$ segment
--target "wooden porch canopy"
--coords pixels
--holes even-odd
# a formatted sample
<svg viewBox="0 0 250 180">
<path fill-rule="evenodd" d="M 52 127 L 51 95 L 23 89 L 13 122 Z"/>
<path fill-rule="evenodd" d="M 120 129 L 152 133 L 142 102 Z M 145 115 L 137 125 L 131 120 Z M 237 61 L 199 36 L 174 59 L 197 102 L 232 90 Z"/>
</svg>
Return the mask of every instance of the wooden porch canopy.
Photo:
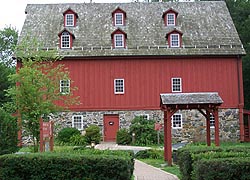
<svg viewBox="0 0 250 180">
<path fill-rule="evenodd" d="M 215 122 L 215 145 L 219 147 L 219 127 L 218 108 L 223 102 L 222 98 L 218 94 L 217 92 L 204 92 L 200 93 L 178 93 L 160 94 L 160 100 L 161 104 L 160 105 L 162 111 L 164 111 L 164 158 L 168 163 L 168 165 L 172 165 L 172 147 L 171 128 L 172 130 L 171 121 L 171 116 L 179 110 L 190 109 L 197 109 L 201 114 L 205 116 L 206 120 L 207 136 L 207 145 L 209 146 L 211 145 L 210 128 L 210 113 L 214 114 Z"/>
</svg>

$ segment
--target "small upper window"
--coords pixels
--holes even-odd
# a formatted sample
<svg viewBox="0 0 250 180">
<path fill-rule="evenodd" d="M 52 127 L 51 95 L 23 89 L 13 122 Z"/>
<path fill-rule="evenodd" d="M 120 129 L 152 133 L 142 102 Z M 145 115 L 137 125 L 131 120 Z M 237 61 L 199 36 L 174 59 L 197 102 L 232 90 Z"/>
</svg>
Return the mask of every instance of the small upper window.
<svg viewBox="0 0 250 180">
<path fill-rule="evenodd" d="M 168 9 L 170 10 L 165 11 L 162 16 L 162 17 L 164 20 L 165 27 L 166 26 L 176 26 L 176 21 L 178 13 L 178 12 L 172 9 Z"/>
<path fill-rule="evenodd" d="M 78 17 L 78 14 L 71 9 L 70 8 L 68 9 L 63 13 L 64 19 L 64 26 L 67 27 L 75 27 L 76 25 L 76 21 Z"/>
<path fill-rule="evenodd" d="M 124 35 L 122 34 L 115 34 L 114 37 L 115 48 L 124 47 Z"/>
<path fill-rule="evenodd" d="M 182 114 L 174 114 L 172 117 L 172 128 L 177 129 L 183 128 L 182 127 Z"/>
<path fill-rule="evenodd" d="M 60 48 L 64 49 L 68 49 L 72 48 L 73 40 L 75 38 L 73 34 L 72 34 L 68 31 L 65 29 L 58 34 L 58 35 L 60 39 Z"/>
<path fill-rule="evenodd" d="M 181 78 L 172 78 L 172 92 L 182 92 L 182 83 Z"/>
<path fill-rule="evenodd" d="M 124 32 L 120 29 L 119 28 L 111 34 L 112 41 L 113 45 L 113 48 L 119 48 L 117 49 L 121 48 L 125 48 L 126 46 L 126 37 L 127 37 L 125 32 Z"/>
<path fill-rule="evenodd" d="M 123 90 L 125 89 L 124 86 L 124 79 L 115 79 L 114 82 L 114 93 L 117 94 L 124 94 L 125 91 Z"/>
<path fill-rule="evenodd" d="M 167 33 L 166 37 L 169 45 L 169 47 L 173 48 L 177 48 L 182 47 L 182 37 L 183 33 L 175 29 L 174 30 L 168 33 Z"/>
<path fill-rule="evenodd" d="M 70 92 L 70 80 L 60 80 L 60 93 L 65 94 L 69 94 Z"/>
<path fill-rule="evenodd" d="M 126 12 L 120 8 L 119 7 L 115 9 L 112 13 L 113 21 L 113 25 L 116 26 L 124 26 L 125 24 L 126 16 Z"/>
<path fill-rule="evenodd" d="M 83 116 L 81 115 L 76 115 L 72 116 L 72 127 L 78 129 L 79 130 L 83 130 Z"/>
</svg>

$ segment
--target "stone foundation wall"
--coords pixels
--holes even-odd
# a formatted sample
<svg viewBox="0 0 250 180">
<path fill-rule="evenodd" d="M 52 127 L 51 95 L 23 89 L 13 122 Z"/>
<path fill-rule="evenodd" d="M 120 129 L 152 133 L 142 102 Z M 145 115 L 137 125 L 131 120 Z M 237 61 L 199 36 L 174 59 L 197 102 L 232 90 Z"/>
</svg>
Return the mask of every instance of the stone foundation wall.
<svg viewBox="0 0 250 180">
<path fill-rule="evenodd" d="M 50 119 L 55 122 L 55 131 L 56 133 L 60 130 L 65 127 L 72 127 L 72 115 L 82 115 L 83 117 L 84 129 L 93 124 L 98 125 L 103 131 L 103 116 L 106 114 L 118 114 L 120 121 L 120 128 L 128 128 L 130 125 L 132 120 L 137 116 L 144 115 L 148 115 L 150 120 L 157 121 L 163 123 L 163 112 L 159 110 L 148 110 L 144 111 L 98 111 L 76 112 L 63 112 L 51 115 L 50 114 Z M 174 141 L 181 141 L 185 140 L 192 141 L 206 141 L 206 120 L 200 112 L 196 110 L 184 110 L 176 112 L 182 114 L 182 119 L 183 125 L 181 129 L 172 129 L 172 137 Z M 239 109 L 220 109 L 219 112 L 220 138 L 220 140 L 229 141 L 234 141 L 239 140 Z M 211 138 L 214 139 L 214 130 L 215 129 L 211 128 Z"/>
</svg>

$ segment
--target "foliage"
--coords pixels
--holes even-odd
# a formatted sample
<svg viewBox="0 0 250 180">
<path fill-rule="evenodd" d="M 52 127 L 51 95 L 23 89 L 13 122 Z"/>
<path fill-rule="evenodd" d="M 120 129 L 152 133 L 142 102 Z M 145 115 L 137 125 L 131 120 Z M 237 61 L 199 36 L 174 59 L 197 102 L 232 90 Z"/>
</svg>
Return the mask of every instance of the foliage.
<svg viewBox="0 0 250 180">
<path fill-rule="evenodd" d="M 67 127 L 68 128 L 63 128 L 63 129 L 59 131 L 56 139 L 61 143 L 64 144 L 69 144 L 72 140 L 73 142 L 73 138 L 72 137 L 77 135 L 81 135 L 80 131 L 79 130 L 75 128 Z"/>
<path fill-rule="evenodd" d="M 17 43 L 18 35 L 18 33 L 16 29 L 11 27 L 6 27 L 2 30 L 0 30 L 0 62 L 4 64 L 6 66 L 14 66 L 15 64 L 12 57 L 14 53 L 15 48 Z"/>
<path fill-rule="evenodd" d="M 40 179 L 52 179 L 56 180 L 67 179 L 72 179 L 79 180 L 83 179 L 100 180 L 130 180 L 133 172 L 132 170 L 134 165 L 130 157 L 121 156 L 93 155 L 90 154 L 86 155 L 66 153 L 65 154 L 57 153 L 44 153 L 40 154 L 36 153 L 37 154 L 12 155 L 8 155 L 0 156 L 0 180 L 11 180 Z"/>
<path fill-rule="evenodd" d="M 163 150 L 149 149 L 141 151 L 140 151 L 136 153 L 135 158 L 140 159 L 164 159 L 164 154 Z"/>
<path fill-rule="evenodd" d="M 82 134 L 76 134 L 70 137 L 70 145 L 78 146 L 82 146 L 85 147 L 87 143 L 86 142 L 86 137 L 81 135 Z"/>
<path fill-rule="evenodd" d="M 97 144 L 99 143 L 101 139 L 100 128 L 99 126 L 95 125 L 90 125 L 87 129 L 86 127 L 86 131 L 85 138 L 86 136 L 86 141 L 89 145 L 91 142 L 95 142 Z"/>
<path fill-rule="evenodd" d="M 38 151 L 39 133 L 39 121 L 42 116 L 45 117 L 49 114 L 54 112 L 61 111 L 67 107 L 67 105 L 73 104 L 77 104 L 77 97 L 73 97 L 73 92 L 76 88 L 72 87 L 69 94 L 61 94 L 59 88 L 60 80 L 69 79 L 69 72 L 67 68 L 63 65 L 56 62 L 61 59 L 55 51 L 46 51 L 40 48 L 41 46 L 38 41 L 27 36 L 23 40 L 17 47 L 16 52 L 16 56 L 19 61 L 18 63 L 21 68 L 19 68 L 17 73 L 9 76 L 10 81 L 17 84 L 17 86 L 14 86 L 8 89 L 8 96 L 12 98 L 13 102 L 16 102 L 16 106 L 22 120 L 22 125 L 25 129 L 28 132 L 32 135 L 34 144 L 34 151 Z M 55 102 L 60 102 L 61 106 L 60 106 Z"/>
<path fill-rule="evenodd" d="M 2 108 L 0 108 L 0 155 L 10 153 L 16 152 L 18 150 L 17 143 L 17 120 L 15 117 L 11 116 L 9 112 L 7 112 Z"/>
<path fill-rule="evenodd" d="M 130 128 L 130 133 L 134 133 L 135 135 L 135 142 L 133 142 L 137 145 L 143 145 L 147 146 L 148 145 L 157 144 L 157 133 L 154 129 L 154 127 L 155 121 L 151 120 L 147 120 L 141 117 L 136 117 L 136 118 L 132 120 Z"/>
<path fill-rule="evenodd" d="M 131 140 L 131 136 L 128 130 L 124 128 L 122 129 L 120 129 L 117 133 L 116 138 L 116 142 L 117 144 L 126 145 L 130 144 L 132 139 Z"/>
</svg>

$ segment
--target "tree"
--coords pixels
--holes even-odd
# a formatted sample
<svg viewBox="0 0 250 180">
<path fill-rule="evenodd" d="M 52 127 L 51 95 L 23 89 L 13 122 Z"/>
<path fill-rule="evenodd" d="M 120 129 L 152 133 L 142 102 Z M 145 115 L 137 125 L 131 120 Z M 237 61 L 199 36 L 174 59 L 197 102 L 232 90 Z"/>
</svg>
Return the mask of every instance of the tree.
<svg viewBox="0 0 250 180">
<path fill-rule="evenodd" d="M 38 151 L 39 138 L 40 134 L 39 127 L 39 123 L 41 116 L 46 117 L 48 114 L 64 110 L 68 105 L 72 104 L 76 104 L 78 101 L 78 97 L 73 97 L 73 92 L 77 88 L 72 86 L 69 92 L 64 94 L 60 93 L 59 86 L 60 80 L 70 80 L 69 76 L 69 72 L 67 68 L 63 64 L 57 63 L 61 58 L 55 50 L 48 51 L 41 49 L 41 44 L 35 39 L 27 36 L 23 38 L 22 42 L 17 46 L 16 52 L 16 56 L 21 66 L 16 74 L 10 75 L 10 81 L 18 84 L 8 89 L 8 96 L 12 98 L 15 103 L 16 101 L 16 106 L 22 120 L 22 127 L 32 135 L 34 144 L 34 152 Z M 59 106 L 60 102 L 63 105 Z"/>
<path fill-rule="evenodd" d="M 1 62 L 8 66 L 14 66 L 15 64 L 15 63 L 12 58 L 13 54 L 14 51 L 16 46 L 18 37 L 18 33 L 16 29 L 15 29 L 10 26 L 11 27 L 7 27 L 2 30 L 0 30 L 0 62 Z"/>
</svg>

